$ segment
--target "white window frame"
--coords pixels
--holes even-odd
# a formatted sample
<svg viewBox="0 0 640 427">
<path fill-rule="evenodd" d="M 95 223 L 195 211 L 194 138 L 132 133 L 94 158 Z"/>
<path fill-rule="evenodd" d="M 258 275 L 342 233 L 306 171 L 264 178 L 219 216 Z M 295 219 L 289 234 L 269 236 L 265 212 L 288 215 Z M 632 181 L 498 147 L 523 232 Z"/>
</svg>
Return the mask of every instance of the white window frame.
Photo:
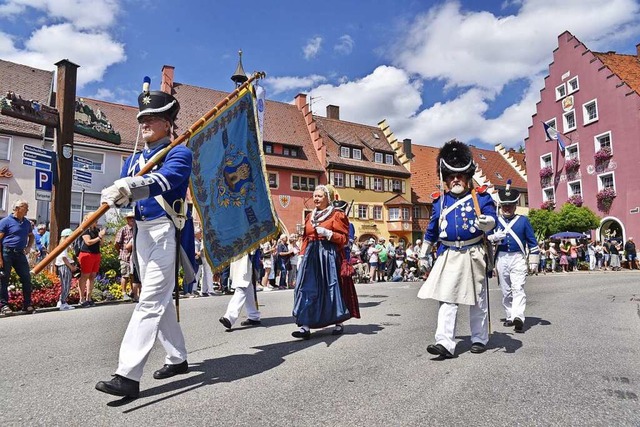
<svg viewBox="0 0 640 427">
<path fill-rule="evenodd" d="M 354 174 L 353 177 L 354 188 L 364 189 L 366 188 L 365 183 L 365 177 L 364 175 Z M 360 182 L 360 183 L 358 182 L 359 180 Z"/>
<path fill-rule="evenodd" d="M 313 192 L 318 184 L 316 177 L 312 176 L 304 175 L 299 175 L 291 175 L 291 189 L 297 191 Z M 306 179 L 307 183 L 305 184 L 307 188 L 305 189 L 302 188 L 302 178 Z M 294 183 L 296 177 L 298 181 L 298 189 L 294 188 L 295 182 Z M 311 180 L 313 180 L 313 185 L 311 185 Z"/>
<path fill-rule="evenodd" d="M 414 219 L 418 219 L 422 218 L 422 213 L 421 206 L 419 205 L 414 205 L 413 208 L 413 217 Z"/>
<path fill-rule="evenodd" d="M 383 219 L 382 216 L 382 206 L 378 205 L 374 205 L 373 208 L 373 220 L 381 221 Z"/>
<path fill-rule="evenodd" d="M 593 99 L 583 104 L 582 108 L 583 112 L 583 124 L 585 125 L 598 121 L 599 117 L 598 110 L 597 99 Z M 587 108 L 587 107 L 592 104 L 593 104 L 595 108 L 595 118 L 591 119 L 588 117 L 589 115 Z"/>
<path fill-rule="evenodd" d="M 278 172 L 268 172 L 268 181 L 267 183 L 270 189 L 271 188 L 277 189 L 279 186 L 279 176 Z M 276 186 L 272 187 L 270 181 L 270 176 L 273 175 L 275 176 L 275 185 Z"/>
<path fill-rule="evenodd" d="M 578 184 L 580 188 L 580 192 L 579 195 L 582 196 L 582 181 L 583 180 L 579 179 L 578 180 L 574 180 L 570 181 L 567 182 L 567 193 L 569 197 L 571 197 L 578 194 L 574 192 L 572 188 L 572 184 Z"/>
<path fill-rule="evenodd" d="M 362 160 L 362 149 L 357 148 L 353 148 L 352 151 L 353 159 L 358 160 Z"/>
<path fill-rule="evenodd" d="M 541 169 L 547 167 L 553 167 L 553 158 L 552 153 L 546 153 L 540 156 L 540 165 Z M 547 162 L 545 160 L 548 156 L 549 160 L 548 165 Z"/>
<path fill-rule="evenodd" d="M 359 219 L 368 219 L 368 205 L 364 204 L 358 204 L 357 213 L 358 216 L 356 217 Z"/>
<path fill-rule="evenodd" d="M 333 183 L 334 186 L 337 187 L 341 187 L 341 188 L 345 186 L 344 181 L 344 173 L 342 172 L 334 172 Z"/>
<path fill-rule="evenodd" d="M 603 185 L 603 178 L 608 177 L 606 176 L 611 176 L 612 181 L 613 185 L 612 187 L 616 193 L 617 194 L 616 186 L 615 173 L 614 171 L 608 171 L 601 174 L 598 174 L 597 177 L 598 192 L 601 191 L 606 188 L 608 188 Z"/>
<path fill-rule="evenodd" d="M 388 209 L 389 215 L 389 221 L 397 221 L 401 219 L 401 211 L 399 207 L 391 207 Z"/>
<path fill-rule="evenodd" d="M 411 212 L 410 208 L 406 207 L 401 207 L 401 217 L 403 221 L 409 221 L 411 218 Z"/>
<path fill-rule="evenodd" d="M 557 121 L 555 117 L 546 121 L 545 120 L 545 124 L 554 129 L 557 131 L 558 127 L 557 126 Z M 545 131 L 545 140 L 548 141 L 550 140 L 547 136 Z"/>
<path fill-rule="evenodd" d="M 565 152 L 566 160 L 572 159 L 574 158 L 579 159 L 579 147 L 577 142 L 572 144 L 565 147 Z M 575 152 L 575 156 L 571 154 Z M 574 149 L 575 147 L 575 151 L 571 151 Z"/>
<path fill-rule="evenodd" d="M 4 135 L 0 135 L 0 144 L 5 142 L 2 141 L 6 141 L 7 147 L 7 158 L 0 158 L 0 160 L 2 160 L 11 161 L 12 147 L 13 138 L 9 136 Z"/>
<path fill-rule="evenodd" d="M 73 168 L 80 168 L 85 169 L 93 173 L 104 173 L 105 163 L 105 159 L 106 157 L 104 152 L 100 152 L 78 148 L 79 149 L 74 148 L 73 153 L 74 156 L 84 157 L 85 158 L 90 158 L 84 153 L 100 156 L 102 159 L 100 163 L 100 168 L 98 169 L 91 167 L 85 168 L 83 164 L 73 162 Z M 92 159 L 93 165 L 97 164 L 93 160 Z"/>
<path fill-rule="evenodd" d="M 567 96 L 567 89 L 564 82 L 562 84 L 557 86 L 555 89 L 555 97 L 556 101 L 560 100 Z"/>
<path fill-rule="evenodd" d="M 609 139 L 609 148 L 612 154 L 613 154 L 613 143 L 612 132 L 608 131 L 594 136 L 594 147 L 596 152 L 603 148 L 601 144 L 600 139 L 601 138 L 608 135 Z"/>
<path fill-rule="evenodd" d="M 392 187 L 391 191 L 399 193 L 402 192 L 402 180 L 398 179 L 392 179 Z M 397 187 L 396 185 L 397 183 Z"/>
<path fill-rule="evenodd" d="M 554 204 L 555 202 L 555 191 L 552 185 L 551 187 L 546 187 L 542 189 L 542 194 L 543 202 L 552 201 Z M 552 194 L 553 199 L 549 199 L 547 192 L 549 190 L 550 190 Z"/>
<path fill-rule="evenodd" d="M 85 213 L 94 211 L 100 209 L 100 203 L 101 193 L 85 192 L 84 195 L 84 204 L 85 202 L 84 211 Z M 78 202 L 82 201 L 82 191 L 72 191 L 71 198 L 71 212 L 81 212 L 82 209 L 74 208 L 73 199 L 75 193 L 79 199 Z M 87 204 L 88 198 L 90 199 L 94 197 L 98 204 L 91 206 Z"/>
<path fill-rule="evenodd" d="M 372 190 L 380 192 L 383 191 L 383 178 L 379 177 L 373 177 L 372 182 Z"/>
<path fill-rule="evenodd" d="M 393 165 L 394 163 L 394 156 L 391 154 L 385 154 L 385 164 L 388 164 Z"/>
<path fill-rule="evenodd" d="M 375 152 L 374 155 L 374 162 L 382 164 L 383 162 L 383 153 L 377 152 Z"/>
<path fill-rule="evenodd" d="M 8 195 L 9 191 L 9 187 L 8 185 L 0 184 L 0 210 L 4 211 L 8 211 L 7 202 Z"/>
<path fill-rule="evenodd" d="M 350 158 L 350 155 L 351 151 L 349 147 L 341 146 L 340 149 L 340 157 L 345 158 Z"/>
<path fill-rule="evenodd" d="M 571 79 L 567 81 L 567 89 L 566 87 L 567 95 L 573 94 L 579 90 L 579 83 L 578 76 L 576 76 Z M 576 84 L 576 87 L 573 89 L 571 88 L 572 84 L 575 80 Z"/>
<path fill-rule="evenodd" d="M 575 130 L 577 126 L 577 120 L 576 116 L 575 109 L 573 109 L 564 113 L 563 114 L 563 133 L 566 133 Z M 568 121 L 567 117 L 569 116 L 572 115 L 573 117 L 573 123 L 574 123 L 573 127 L 569 127 Z"/>
<path fill-rule="evenodd" d="M 267 143 L 265 143 L 264 146 L 264 153 L 267 154 L 273 154 L 273 144 Z"/>
</svg>

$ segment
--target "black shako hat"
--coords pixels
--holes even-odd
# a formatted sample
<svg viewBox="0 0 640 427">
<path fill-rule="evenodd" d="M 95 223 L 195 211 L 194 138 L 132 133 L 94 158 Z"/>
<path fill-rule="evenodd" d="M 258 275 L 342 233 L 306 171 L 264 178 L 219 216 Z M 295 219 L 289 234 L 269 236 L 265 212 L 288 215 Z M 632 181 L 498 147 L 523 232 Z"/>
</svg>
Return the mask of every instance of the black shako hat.
<svg viewBox="0 0 640 427">
<path fill-rule="evenodd" d="M 499 203 L 503 205 L 508 204 L 516 204 L 520 197 L 520 191 L 511 188 L 511 179 L 508 179 L 506 185 L 505 189 L 498 190 L 498 199 Z"/>
<path fill-rule="evenodd" d="M 345 200 L 334 200 L 332 203 L 333 207 L 337 209 L 342 211 L 342 212 L 346 213 L 347 210 L 349 205 L 348 204 Z"/>
<path fill-rule="evenodd" d="M 138 96 L 139 112 L 136 117 L 139 121 L 141 117 L 151 115 L 165 118 L 172 123 L 174 122 L 177 116 L 180 106 L 177 100 L 171 95 L 162 91 L 149 91 L 150 78 L 145 76 L 144 80 L 142 93 Z"/>
<path fill-rule="evenodd" d="M 446 142 L 439 152 L 437 159 L 437 172 L 442 175 L 442 179 L 445 180 L 450 175 L 461 173 L 471 180 L 475 172 L 476 168 L 470 148 L 465 144 L 456 140 L 452 140 L 447 142 Z"/>
</svg>

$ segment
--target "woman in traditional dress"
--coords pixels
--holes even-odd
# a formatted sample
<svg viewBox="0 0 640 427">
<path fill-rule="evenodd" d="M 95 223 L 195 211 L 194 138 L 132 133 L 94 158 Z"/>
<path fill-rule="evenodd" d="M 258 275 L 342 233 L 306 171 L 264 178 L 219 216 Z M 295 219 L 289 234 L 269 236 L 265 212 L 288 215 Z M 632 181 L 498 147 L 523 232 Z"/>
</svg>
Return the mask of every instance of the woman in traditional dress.
<svg viewBox="0 0 640 427">
<path fill-rule="evenodd" d="M 310 328 L 321 328 L 334 324 L 333 335 L 342 335 L 344 321 L 352 317 L 359 317 L 357 298 L 353 284 L 342 280 L 340 272 L 342 262 L 345 258 L 344 249 L 349 237 L 349 220 L 342 210 L 333 206 L 331 202 L 334 198 L 335 191 L 331 186 L 318 185 L 313 194 L 314 209 L 306 218 L 300 255 L 302 259 L 296 280 L 293 315 L 296 319 L 296 323 L 300 328 L 291 334 L 296 338 L 310 339 Z M 342 289 L 343 285 L 350 289 Z"/>
</svg>

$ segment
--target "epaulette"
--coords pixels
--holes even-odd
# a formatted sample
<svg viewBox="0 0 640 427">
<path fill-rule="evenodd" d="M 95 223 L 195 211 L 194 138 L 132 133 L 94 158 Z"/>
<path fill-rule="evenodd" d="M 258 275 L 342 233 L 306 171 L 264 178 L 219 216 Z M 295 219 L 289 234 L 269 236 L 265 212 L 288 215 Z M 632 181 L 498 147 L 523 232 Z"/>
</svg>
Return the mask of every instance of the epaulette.
<svg viewBox="0 0 640 427">
<path fill-rule="evenodd" d="M 431 198 L 434 200 L 437 200 L 440 196 L 441 195 L 440 192 L 436 191 L 431 194 Z"/>
<path fill-rule="evenodd" d="M 476 192 L 480 194 L 485 193 L 487 191 L 488 187 L 487 185 L 482 185 L 484 186 L 478 187 L 476 188 Z"/>
</svg>

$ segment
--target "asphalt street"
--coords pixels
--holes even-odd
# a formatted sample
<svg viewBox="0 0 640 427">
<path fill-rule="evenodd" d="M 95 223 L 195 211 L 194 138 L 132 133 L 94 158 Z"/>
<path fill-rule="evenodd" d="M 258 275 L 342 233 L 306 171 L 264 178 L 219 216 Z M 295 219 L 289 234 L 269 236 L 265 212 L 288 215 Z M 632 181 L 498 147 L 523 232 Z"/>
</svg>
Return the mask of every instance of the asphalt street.
<svg viewBox="0 0 640 427">
<path fill-rule="evenodd" d="M 94 390 L 95 382 L 109 379 L 116 367 L 120 342 L 134 304 L 129 303 L 0 319 L 0 423 L 4 426 L 42 425 L 227 426 L 432 426 L 436 425 L 513 426 L 640 426 L 640 272 L 583 272 L 530 277 L 527 285 L 528 301 L 524 335 L 502 325 L 501 295 L 495 279 L 489 284 L 493 332 L 486 353 L 470 354 L 468 309 L 460 307 L 457 333 L 459 340 L 455 359 L 437 361 L 425 349 L 433 340 L 438 303 L 415 298 L 421 282 L 364 284 L 357 285 L 363 317 L 346 322 L 344 336 L 331 336 L 331 328 L 315 331 L 309 341 L 298 341 L 289 335 L 295 328 L 291 314 L 293 291 L 259 292 L 259 300 L 264 326 L 244 328 L 238 325 L 227 333 L 217 320 L 224 312 L 230 296 L 181 300 L 181 322 L 189 352 L 190 373 L 163 380 L 153 380 L 152 372 L 162 366 L 164 354 L 158 344 L 151 353 L 141 384 L 141 398 L 126 402 Z"/>
</svg>

